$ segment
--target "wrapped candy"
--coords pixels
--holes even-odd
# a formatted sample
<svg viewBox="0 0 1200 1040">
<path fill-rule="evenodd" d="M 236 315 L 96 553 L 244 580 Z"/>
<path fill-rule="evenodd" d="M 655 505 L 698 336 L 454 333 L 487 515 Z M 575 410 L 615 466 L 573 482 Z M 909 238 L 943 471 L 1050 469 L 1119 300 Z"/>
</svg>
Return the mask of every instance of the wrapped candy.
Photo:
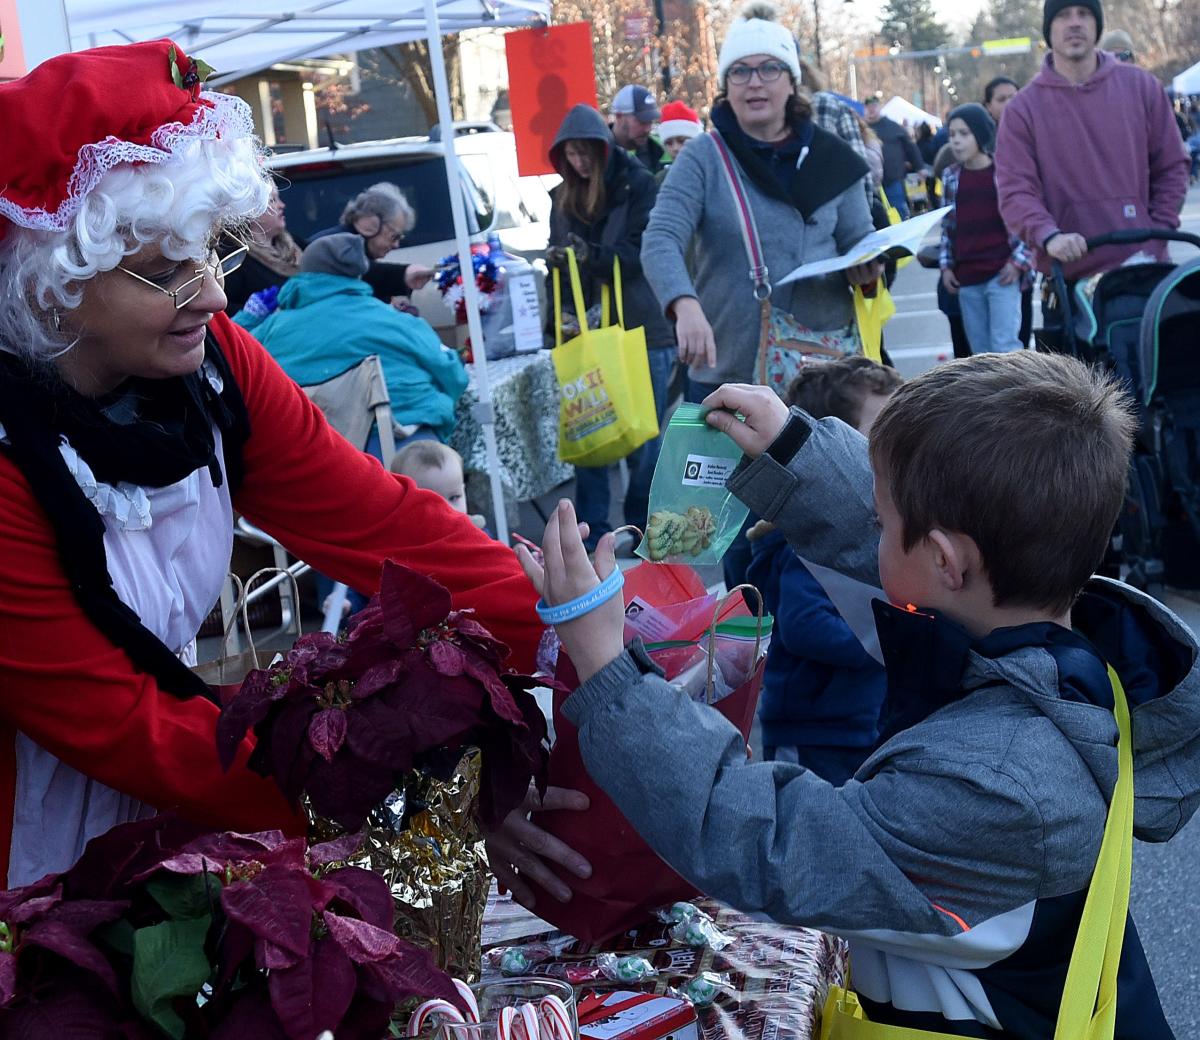
<svg viewBox="0 0 1200 1040">
<path fill-rule="evenodd" d="M 736 990 L 727 974 L 720 974 L 712 972 L 704 972 L 694 978 L 688 980 L 679 987 L 668 990 L 668 994 L 687 1000 L 697 1007 L 705 1007 L 713 1003 L 722 992 L 735 994 Z"/>
<path fill-rule="evenodd" d="M 692 947 L 707 947 L 718 952 L 724 949 L 732 943 L 733 939 L 720 931 L 709 916 L 702 913 L 681 921 L 672 927 L 669 934 L 676 941 Z"/>
<path fill-rule="evenodd" d="M 598 966 L 605 977 L 613 981 L 622 982 L 639 982 L 657 974 L 657 970 L 645 957 L 635 956 L 618 956 L 612 953 L 601 953 L 596 958 Z"/>
</svg>

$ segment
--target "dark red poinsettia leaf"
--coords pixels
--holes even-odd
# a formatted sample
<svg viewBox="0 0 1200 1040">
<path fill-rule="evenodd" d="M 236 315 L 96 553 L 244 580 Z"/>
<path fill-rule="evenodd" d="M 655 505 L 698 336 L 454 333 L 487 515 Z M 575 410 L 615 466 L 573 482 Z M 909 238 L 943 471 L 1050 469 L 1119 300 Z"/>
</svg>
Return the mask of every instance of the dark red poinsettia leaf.
<svg viewBox="0 0 1200 1040">
<path fill-rule="evenodd" d="M 182 820 L 170 811 L 153 817 L 116 826 L 88 842 L 82 855 L 70 869 L 61 876 L 65 891 L 70 898 L 110 899 L 125 896 L 137 880 L 190 842 L 207 833 L 209 829 L 200 824 Z"/>
<path fill-rule="evenodd" d="M 240 990 L 229 1009 L 214 1026 L 210 1040 L 290 1040 L 272 1006 L 266 987 L 250 986 Z"/>
<path fill-rule="evenodd" d="M 3 919 L 12 924 L 22 924 L 42 918 L 63 900 L 61 886 L 57 886 L 52 893 L 45 895 L 39 895 L 28 898 L 11 906 Z"/>
<path fill-rule="evenodd" d="M 311 746 L 326 762 L 330 762 L 345 740 L 347 729 L 347 721 L 346 712 L 338 708 L 329 708 L 316 713 L 310 721 L 308 729 L 308 738 Z"/>
<path fill-rule="evenodd" d="M 313 846 L 308 850 L 308 860 L 311 868 L 321 867 L 333 863 L 344 861 L 360 849 L 365 839 L 365 831 L 359 830 Z"/>
<path fill-rule="evenodd" d="M 214 964 L 216 980 L 214 984 L 215 991 L 221 991 L 235 979 L 244 964 L 255 955 L 255 938 L 250 930 L 232 921 L 226 920 L 225 926 L 220 932 Z"/>
<path fill-rule="evenodd" d="M 264 866 L 273 864 L 296 870 L 304 870 L 306 847 L 303 838 L 287 839 L 277 830 L 248 835 L 229 832 L 207 834 L 190 843 L 173 856 L 145 872 L 137 880 L 142 880 L 159 870 L 165 870 L 177 874 L 192 875 L 204 873 L 221 873 L 228 864 L 258 863 Z"/>
<path fill-rule="evenodd" d="M 250 729 L 265 717 L 272 702 L 283 696 L 283 689 L 272 681 L 271 673 L 265 670 L 255 670 L 246 676 L 238 692 L 222 709 L 217 722 L 216 733 L 218 755 L 223 769 L 228 770 L 234 761 L 242 740 Z"/>
<path fill-rule="evenodd" d="M 59 875 L 49 874 L 28 885 L 0 892 L 0 920 L 12 920 L 12 915 L 19 906 L 49 896 L 56 901 L 61 900 L 62 881 Z"/>
<path fill-rule="evenodd" d="M 467 654 L 465 660 L 465 669 L 467 673 L 478 680 L 487 691 L 492 709 L 500 719 L 512 724 L 523 727 L 526 722 L 509 689 L 501 680 L 496 670 L 489 664 L 471 654 Z"/>
<path fill-rule="evenodd" d="M 387 637 L 397 648 L 405 649 L 412 645 L 420 632 L 443 622 L 453 607 L 449 591 L 433 579 L 390 560 L 384 562 L 380 582 L 379 600 L 383 613 L 384 630 Z"/>
<path fill-rule="evenodd" d="M 450 978 L 436 967 L 429 952 L 398 938 L 389 931 L 327 912 L 322 915 L 331 937 L 338 941 L 351 959 L 383 985 L 394 1003 L 413 995 L 425 999 L 439 997 L 461 1007 L 461 1000 Z"/>
<path fill-rule="evenodd" d="M 411 725 L 413 721 L 408 712 L 395 710 L 384 697 L 357 702 L 352 712 L 348 712 L 347 748 L 358 758 L 385 770 L 405 772 L 411 767 L 411 749 L 415 743 Z"/>
<path fill-rule="evenodd" d="M 254 942 L 253 949 L 256 967 L 261 971 L 270 971 L 289 967 L 297 963 L 299 959 L 296 955 L 269 941 L 260 939 Z"/>
<path fill-rule="evenodd" d="M 104 1000 L 103 990 L 97 987 L 94 991 L 72 980 L 56 980 L 56 984 L 41 992 L 37 1001 L 24 1001 L 0 1014 L 0 1034 L 7 1040 L 90 1040 L 127 1035 Z"/>
<path fill-rule="evenodd" d="M 336 906 L 337 901 L 343 902 L 364 921 L 384 930 L 391 930 L 394 917 L 394 906 L 392 896 L 387 884 L 381 876 L 369 870 L 357 867 L 343 867 L 330 873 L 321 879 L 331 892 L 334 899 L 325 907 L 333 906 L 335 912 L 342 913 Z"/>
<path fill-rule="evenodd" d="M 354 756 L 349 747 L 344 747 L 330 764 L 318 758 L 314 763 L 307 791 L 314 811 L 319 815 L 329 818 L 347 830 L 358 830 L 363 826 L 370 811 L 395 788 L 394 770 L 361 760 Z"/>
<path fill-rule="evenodd" d="M 351 691 L 352 700 L 361 700 L 375 695 L 397 681 L 407 668 L 407 662 L 403 657 L 395 656 L 393 650 L 393 656 L 366 669 L 356 681 Z"/>
<path fill-rule="evenodd" d="M 129 900 L 71 900 L 62 902 L 48 914 L 48 919 L 64 925 L 80 934 L 86 935 L 99 925 L 117 919 L 129 908 Z"/>
<path fill-rule="evenodd" d="M 313 954 L 291 967 L 270 972 L 268 981 L 271 1003 L 288 1035 L 295 1040 L 311 1040 L 327 1030 L 335 1032 L 353 997 L 356 984 L 356 973 L 352 963 L 339 944 L 330 935 L 314 942 Z"/>
<path fill-rule="evenodd" d="M 21 939 L 22 949 L 31 946 L 36 946 L 54 953 L 95 976 L 116 996 L 120 991 L 115 971 L 104 955 L 86 937 L 86 933 L 80 934 L 64 923 L 46 920 L 35 923 L 24 932 Z"/>
<path fill-rule="evenodd" d="M 465 656 L 462 650 L 445 640 L 439 640 L 430 644 L 427 649 L 427 653 L 430 664 L 439 675 L 450 677 L 458 676 L 464 673 Z"/>
<path fill-rule="evenodd" d="M 5 1008 L 11 1003 L 17 988 L 17 970 L 16 957 L 10 952 L 0 952 L 0 1008 Z"/>
<path fill-rule="evenodd" d="M 454 631 L 458 642 L 465 643 L 498 665 L 507 660 L 511 651 L 508 643 L 503 643 L 476 620 L 474 611 L 456 611 L 450 615 L 450 626 Z"/>
<path fill-rule="evenodd" d="M 312 917 L 312 902 L 305 873 L 282 866 L 271 865 L 249 879 L 233 882 L 224 886 L 220 897 L 223 908 L 231 919 L 247 928 L 260 940 L 267 940 L 298 958 L 307 955 Z"/>
<path fill-rule="evenodd" d="M 311 718 L 320 709 L 314 699 L 305 698 L 285 704 L 269 721 L 270 729 L 269 757 L 271 774 L 287 798 L 294 802 L 298 801 L 306 786 L 317 756 L 308 741 L 308 728 Z"/>
</svg>

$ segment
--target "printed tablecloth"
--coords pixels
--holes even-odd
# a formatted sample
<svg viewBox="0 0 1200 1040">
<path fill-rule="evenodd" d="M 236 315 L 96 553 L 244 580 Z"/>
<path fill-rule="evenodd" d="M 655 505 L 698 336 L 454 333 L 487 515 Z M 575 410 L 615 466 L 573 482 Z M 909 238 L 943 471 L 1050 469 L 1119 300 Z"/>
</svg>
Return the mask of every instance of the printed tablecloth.
<svg viewBox="0 0 1200 1040">
<path fill-rule="evenodd" d="M 558 459 L 558 392 L 553 364 L 548 350 L 488 362 L 501 478 L 506 494 L 517 501 L 525 501 L 545 494 L 574 475 L 573 468 Z M 483 479 L 471 480 L 472 499 L 483 509 L 478 492 L 486 493 L 488 462 L 482 428 L 473 413 L 478 396 L 475 366 L 469 365 L 470 384 L 457 404 L 457 426 L 450 443 L 464 458 L 464 468 L 468 475 L 477 474 Z"/>
</svg>

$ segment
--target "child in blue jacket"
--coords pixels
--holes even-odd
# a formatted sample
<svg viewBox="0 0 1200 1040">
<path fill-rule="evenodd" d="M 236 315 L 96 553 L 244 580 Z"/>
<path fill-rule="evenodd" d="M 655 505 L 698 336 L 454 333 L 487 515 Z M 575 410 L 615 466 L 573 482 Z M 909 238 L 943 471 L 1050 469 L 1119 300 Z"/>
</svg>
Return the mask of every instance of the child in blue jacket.
<svg viewBox="0 0 1200 1040">
<path fill-rule="evenodd" d="M 836 786 L 852 776 L 877 741 L 879 711 L 886 689 L 885 669 L 865 649 L 817 580 L 774 526 L 761 521 L 749 533 L 754 557 L 747 578 L 763 592 L 764 606 L 775 618 L 759 710 L 765 759 L 798 763 Z M 893 369 L 885 368 L 859 355 L 804 367 L 788 391 L 788 402 L 816 418 L 834 416 L 866 435 L 872 422 L 902 379 Z"/>
</svg>

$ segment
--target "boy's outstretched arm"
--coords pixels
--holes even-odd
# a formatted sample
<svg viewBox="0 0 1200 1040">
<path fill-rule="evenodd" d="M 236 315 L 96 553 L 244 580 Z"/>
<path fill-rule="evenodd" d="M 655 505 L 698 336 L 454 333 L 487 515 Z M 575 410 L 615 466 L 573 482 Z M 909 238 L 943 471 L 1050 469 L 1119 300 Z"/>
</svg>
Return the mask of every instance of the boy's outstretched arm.
<svg viewBox="0 0 1200 1040">
<path fill-rule="evenodd" d="M 769 387 L 731 384 L 719 388 L 702 403 L 711 410 L 706 421 L 729 435 L 744 451 L 746 457 L 728 481 L 726 486 L 762 518 L 774 522 L 800 556 L 872 587 L 878 586 L 878 530 L 876 526 L 872 474 L 865 437 L 836 418 L 816 420 L 798 408 L 788 409 Z"/>
<path fill-rule="evenodd" d="M 852 781 L 838 790 L 798 765 L 748 762 L 742 735 L 718 713 L 661 680 L 638 645 L 622 650 L 623 602 L 619 595 L 556 628 L 583 684 L 564 704 L 563 714 L 577 726 L 584 765 L 643 838 L 679 873 L 707 893 L 746 911 L 764 911 L 779 922 L 804 924 L 848 935 L 875 931 L 880 942 L 927 951 L 948 942 L 964 967 L 975 957 L 997 959 L 990 931 L 967 934 L 977 924 L 1007 913 L 1030 913 L 1042 883 L 1042 867 L 1053 843 L 1081 840 L 1057 819 L 1047 819 L 1022 785 L 967 756 L 917 754 L 903 771 L 885 765 L 864 783 Z M 563 502 L 551 517 L 543 544 L 544 570 L 522 547 L 517 550 L 524 568 L 547 604 L 564 604 L 589 592 L 615 568 L 611 534 L 600 540 L 592 569 L 569 502 Z M 1093 849 L 1083 877 L 1067 883 L 1084 885 L 1095 857 Z"/>
</svg>

